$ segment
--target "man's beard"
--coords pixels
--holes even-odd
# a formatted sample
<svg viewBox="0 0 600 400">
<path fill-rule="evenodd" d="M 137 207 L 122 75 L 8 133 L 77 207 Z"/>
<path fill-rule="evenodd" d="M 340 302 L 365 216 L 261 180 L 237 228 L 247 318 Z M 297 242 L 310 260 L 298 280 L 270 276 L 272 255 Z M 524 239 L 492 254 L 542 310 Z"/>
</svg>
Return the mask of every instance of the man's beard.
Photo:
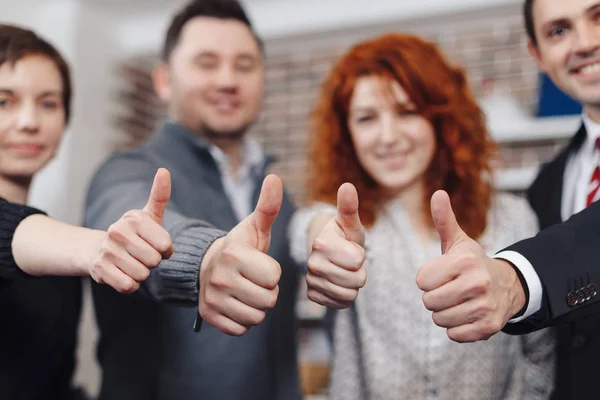
<svg viewBox="0 0 600 400">
<path fill-rule="evenodd" d="M 242 139 L 250 127 L 250 124 L 246 124 L 235 130 L 229 130 L 225 131 L 221 130 L 216 130 L 203 123 L 200 125 L 200 130 L 205 137 L 211 140 L 220 140 L 237 141 Z"/>
</svg>

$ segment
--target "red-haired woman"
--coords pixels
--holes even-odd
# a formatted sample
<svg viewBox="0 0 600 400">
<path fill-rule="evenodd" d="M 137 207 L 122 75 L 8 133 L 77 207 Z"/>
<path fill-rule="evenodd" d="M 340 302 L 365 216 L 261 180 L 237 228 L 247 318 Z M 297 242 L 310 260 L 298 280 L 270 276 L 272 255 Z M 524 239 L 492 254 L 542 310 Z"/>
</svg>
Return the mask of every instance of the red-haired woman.
<svg viewBox="0 0 600 400">
<path fill-rule="evenodd" d="M 330 393 L 331 399 L 506 399 L 542 399 L 550 396 L 554 366 L 554 343 L 550 332 L 545 331 L 517 338 L 501 334 L 484 343 L 458 344 L 448 339 L 445 331 L 436 326 L 421 301 L 422 294 L 415 283 L 417 268 L 440 253 L 440 242 L 430 214 L 430 198 L 437 189 L 445 189 L 450 196 L 458 221 L 468 235 L 479 240 L 490 253 L 537 232 L 537 223 L 526 202 L 512 195 L 495 193 L 492 186 L 490 163 L 495 147 L 487 132 L 484 117 L 467 85 L 464 72 L 448 63 L 435 45 L 412 35 L 389 34 L 356 45 L 337 62 L 325 81 L 313 117 L 308 194 L 312 204 L 296 214 L 291 227 L 292 250 L 297 260 L 305 262 L 324 215 L 335 215 L 337 190 L 346 181 L 355 185 L 360 201 L 359 216 L 366 230 L 366 258 L 367 282 L 350 308 L 336 311 L 333 327 L 333 353 Z"/>
</svg>

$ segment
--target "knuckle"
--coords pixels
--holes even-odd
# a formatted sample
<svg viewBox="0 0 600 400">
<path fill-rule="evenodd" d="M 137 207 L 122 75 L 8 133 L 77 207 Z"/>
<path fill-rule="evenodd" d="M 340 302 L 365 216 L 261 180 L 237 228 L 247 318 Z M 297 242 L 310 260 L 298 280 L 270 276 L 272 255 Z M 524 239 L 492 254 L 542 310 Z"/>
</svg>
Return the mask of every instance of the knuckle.
<svg viewBox="0 0 600 400">
<path fill-rule="evenodd" d="M 228 244 L 222 248 L 219 259 L 221 264 L 228 265 L 237 263 L 239 261 L 238 252 L 238 246 L 234 244 Z"/>
<path fill-rule="evenodd" d="M 282 271 L 280 266 L 278 262 L 273 263 L 273 264 L 268 272 L 267 277 L 266 283 L 269 288 L 275 288 L 279 283 L 281 276 Z"/>
<path fill-rule="evenodd" d="M 109 240 L 119 243 L 122 243 L 126 241 L 126 234 L 125 234 L 120 226 L 116 224 L 112 224 L 107 231 L 107 235 Z"/>
<path fill-rule="evenodd" d="M 158 249 L 161 253 L 166 251 L 173 245 L 171 237 L 168 233 L 168 232 L 165 231 L 165 237 L 161 240 L 161 244 L 159 245 L 159 249 Z"/>
<path fill-rule="evenodd" d="M 210 291 L 205 295 L 204 299 L 204 303 L 207 308 L 204 312 L 208 315 L 212 314 L 210 310 L 216 310 L 219 305 L 219 302 L 217 296 Z"/>
<path fill-rule="evenodd" d="M 309 288 L 307 291 L 307 297 L 312 301 L 320 304 L 320 297 L 316 291 L 312 289 Z"/>
<path fill-rule="evenodd" d="M 347 302 L 338 300 L 336 301 L 329 306 L 336 309 L 343 309 L 348 308 L 351 304 L 353 302 Z"/>
<path fill-rule="evenodd" d="M 100 258 L 109 259 L 113 259 L 115 256 L 115 250 L 114 246 L 110 244 L 110 239 L 108 240 L 103 241 L 100 247 Z"/>
<path fill-rule="evenodd" d="M 365 261 L 366 257 L 366 253 L 364 248 L 362 247 L 358 247 L 358 255 L 357 253 L 358 260 L 358 264 L 362 267 Z"/>
<path fill-rule="evenodd" d="M 440 327 L 446 327 L 443 320 L 443 316 L 440 316 L 440 314 L 436 312 L 435 312 L 433 313 L 432 314 L 432 319 L 435 324 Z"/>
<path fill-rule="evenodd" d="M 359 270 L 358 279 L 357 283 L 359 287 L 359 288 L 363 288 L 366 284 L 367 280 L 367 273 L 366 269 L 362 268 L 364 269 Z"/>
<path fill-rule="evenodd" d="M 128 223 L 132 223 L 137 224 L 141 218 L 141 212 L 138 210 L 129 210 L 122 216 L 121 220 L 125 221 Z"/>
<path fill-rule="evenodd" d="M 307 274 L 306 277 L 306 281 L 307 287 L 312 288 L 319 287 L 319 284 L 318 286 L 319 279 L 315 276 L 311 274 Z"/>
<path fill-rule="evenodd" d="M 360 258 L 356 257 L 354 257 L 352 261 L 347 265 L 347 267 L 350 271 L 354 272 L 359 271 L 362 266 L 362 261 Z"/>
<path fill-rule="evenodd" d="M 150 274 L 150 270 L 145 268 L 140 274 L 140 281 L 144 281 L 149 278 Z"/>
<path fill-rule="evenodd" d="M 123 293 L 129 294 L 134 292 L 139 288 L 139 284 L 133 280 L 129 280 L 129 281 L 122 283 L 120 287 L 120 292 Z"/>
<path fill-rule="evenodd" d="M 258 325 L 262 323 L 265 317 L 266 313 L 263 311 L 258 311 L 256 312 L 251 314 L 250 317 L 250 321 L 251 325 Z"/>
<path fill-rule="evenodd" d="M 230 284 L 224 273 L 219 273 L 219 271 L 217 271 L 210 277 L 209 281 L 209 285 L 217 290 L 222 290 L 230 288 Z"/>
<path fill-rule="evenodd" d="M 207 307 L 206 301 L 203 301 L 204 304 L 200 304 L 199 311 L 200 316 L 203 320 L 212 325 L 215 326 L 216 313 L 212 311 L 211 307 Z"/>
<path fill-rule="evenodd" d="M 423 267 L 418 270 L 416 277 L 416 283 L 420 290 L 424 290 L 428 287 L 427 276 L 427 272 Z"/>
<path fill-rule="evenodd" d="M 466 269 L 479 267 L 480 263 L 480 262 L 477 256 L 472 252 L 468 252 L 468 253 L 462 255 L 459 260 L 460 265 L 461 265 Z"/>
<path fill-rule="evenodd" d="M 156 252 L 152 252 L 149 256 L 148 260 L 149 264 L 149 265 L 146 266 L 152 268 L 158 266 L 162 261 L 162 257 L 160 253 Z"/>
<path fill-rule="evenodd" d="M 458 334 L 453 331 L 449 329 L 447 331 L 447 335 L 450 340 L 461 343 L 467 341 L 467 339 L 463 337 L 463 335 Z"/>
<path fill-rule="evenodd" d="M 495 303 L 491 301 L 486 301 L 482 303 L 483 304 L 479 307 L 479 311 L 484 313 L 487 315 L 491 314 L 495 312 L 497 308 Z"/>
<path fill-rule="evenodd" d="M 318 274 L 322 273 L 322 272 L 319 266 L 319 263 L 315 261 L 315 258 L 311 256 L 308 261 L 307 264 L 307 268 L 308 272 L 314 274 Z"/>
<path fill-rule="evenodd" d="M 364 263 L 364 250 L 360 247 L 356 246 L 352 253 L 351 255 L 350 253 L 350 261 L 346 268 L 352 271 L 356 271 L 360 270 Z"/>
<path fill-rule="evenodd" d="M 484 319 L 481 324 L 480 334 L 482 338 L 486 338 L 486 339 L 490 337 L 501 330 L 502 326 L 500 322 L 496 319 Z"/>
<path fill-rule="evenodd" d="M 424 292 L 422 296 L 422 301 L 426 309 L 432 311 L 432 303 L 431 294 L 428 292 Z"/>
<path fill-rule="evenodd" d="M 270 293 L 266 300 L 266 304 L 267 308 L 271 309 L 274 308 L 277 302 L 278 298 L 278 295 L 274 290 L 273 293 Z"/>
<path fill-rule="evenodd" d="M 322 235 L 318 235 L 314 240 L 312 244 L 312 251 L 314 252 L 318 252 L 323 251 L 327 248 L 327 244 L 328 242 Z"/>
<path fill-rule="evenodd" d="M 358 295 L 358 290 L 355 289 L 351 289 L 345 297 L 346 304 L 347 303 L 351 303 L 355 301 Z M 346 305 L 349 306 L 350 304 Z"/>
<path fill-rule="evenodd" d="M 472 280 L 474 287 L 471 289 L 477 294 L 485 294 L 490 292 L 492 288 L 492 282 L 491 277 L 487 273 L 482 271 L 482 272 L 477 274 Z"/>
<path fill-rule="evenodd" d="M 103 276 L 105 272 L 105 267 L 101 262 L 97 261 L 91 264 L 90 273 L 98 277 Z"/>
<path fill-rule="evenodd" d="M 420 290 L 423 290 L 423 285 L 422 279 L 423 279 L 421 274 L 421 270 L 420 269 L 417 273 L 415 278 L 415 282 L 417 286 Z"/>
<path fill-rule="evenodd" d="M 229 328 L 222 329 L 224 333 L 229 334 L 227 335 L 239 337 L 244 335 L 249 329 L 249 328 L 239 325 L 241 326 L 237 326 Z"/>
</svg>

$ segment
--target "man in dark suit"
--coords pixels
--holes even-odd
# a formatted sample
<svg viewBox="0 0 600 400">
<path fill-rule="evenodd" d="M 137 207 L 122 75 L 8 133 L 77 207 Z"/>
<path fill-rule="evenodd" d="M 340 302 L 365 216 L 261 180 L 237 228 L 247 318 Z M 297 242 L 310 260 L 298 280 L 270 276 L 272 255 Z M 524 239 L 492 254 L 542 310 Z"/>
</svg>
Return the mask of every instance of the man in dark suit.
<svg viewBox="0 0 600 400">
<path fill-rule="evenodd" d="M 538 217 L 541 230 L 566 220 L 571 216 L 598 200 L 600 181 L 600 99 L 599 72 L 596 66 L 600 61 L 600 28 L 597 23 L 600 12 L 600 1 L 592 0 L 567 2 L 552 0 L 526 0 L 524 8 L 524 14 L 530 52 L 542 70 L 546 72 L 558 87 L 581 103 L 584 109 L 582 126 L 556 158 L 544 166 L 527 194 L 529 200 Z M 557 326 L 557 365 L 554 399 L 574 399 L 582 396 L 595 397 L 596 385 L 594 378 L 596 361 L 600 356 L 600 316 L 593 316 Z M 589 285 L 588 276 L 583 276 L 579 282 L 568 282 L 568 291 Z M 568 303 L 576 303 L 576 296 L 572 296 Z"/>
<path fill-rule="evenodd" d="M 600 37 L 600 2 L 596 0 L 525 0 L 524 13 L 530 51 L 540 67 L 556 85 L 583 105 L 583 124 L 564 150 L 553 160 L 544 166 L 528 193 L 528 198 L 537 215 L 542 229 L 558 224 L 596 202 L 600 195 Z M 504 329 L 507 333 L 521 333 L 542 327 L 550 323 L 557 325 L 558 353 L 555 399 L 574 399 L 582 396 L 595 397 L 595 363 L 600 354 L 600 316 L 587 316 L 594 312 L 595 307 L 586 307 L 577 312 L 581 305 L 594 303 L 597 289 L 594 268 L 599 258 L 600 238 L 595 223 L 599 222 L 597 215 L 600 211 L 596 205 L 596 211 L 589 210 L 562 227 L 555 226 L 535 239 L 517 244 L 496 256 L 510 262 L 516 269 L 504 269 L 513 277 L 519 277 L 528 299 L 518 318 L 514 318 Z M 498 330 L 514 312 L 494 321 L 493 329 L 473 330 L 456 324 L 456 309 L 453 313 L 436 302 L 437 293 L 429 292 L 424 299 L 440 325 L 451 328 L 448 333 L 460 340 L 477 339 Z M 432 290 L 444 283 L 429 280 L 428 267 L 420 275 L 424 288 Z M 496 273 L 503 269 L 491 267 Z M 479 252 L 475 258 L 484 259 Z M 499 261 L 485 260 L 491 264 Z M 492 274 L 481 279 L 491 278 Z M 503 310 L 516 310 L 509 307 Z"/>
</svg>

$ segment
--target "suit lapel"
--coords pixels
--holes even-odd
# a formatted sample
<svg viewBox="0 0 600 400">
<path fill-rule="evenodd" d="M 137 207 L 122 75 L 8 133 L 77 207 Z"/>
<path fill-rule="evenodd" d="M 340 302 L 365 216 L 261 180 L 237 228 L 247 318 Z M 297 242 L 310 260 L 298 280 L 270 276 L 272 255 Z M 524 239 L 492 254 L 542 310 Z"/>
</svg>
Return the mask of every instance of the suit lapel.
<svg viewBox="0 0 600 400">
<path fill-rule="evenodd" d="M 585 126 L 582 124 L 580 128 L 567 145 L 551 163 L 546 166 L 545 176 L 543 182 L 536 190 L 543 190 L 548 201 L 539 203 L 538 208 L 538 214 L 542 228 L 562 222 L 562 198 L 564 183 L 564 175 L 569 157 L 572 153 L 578 151 L 585 139 L 586 135 Z"/>
</svg>

